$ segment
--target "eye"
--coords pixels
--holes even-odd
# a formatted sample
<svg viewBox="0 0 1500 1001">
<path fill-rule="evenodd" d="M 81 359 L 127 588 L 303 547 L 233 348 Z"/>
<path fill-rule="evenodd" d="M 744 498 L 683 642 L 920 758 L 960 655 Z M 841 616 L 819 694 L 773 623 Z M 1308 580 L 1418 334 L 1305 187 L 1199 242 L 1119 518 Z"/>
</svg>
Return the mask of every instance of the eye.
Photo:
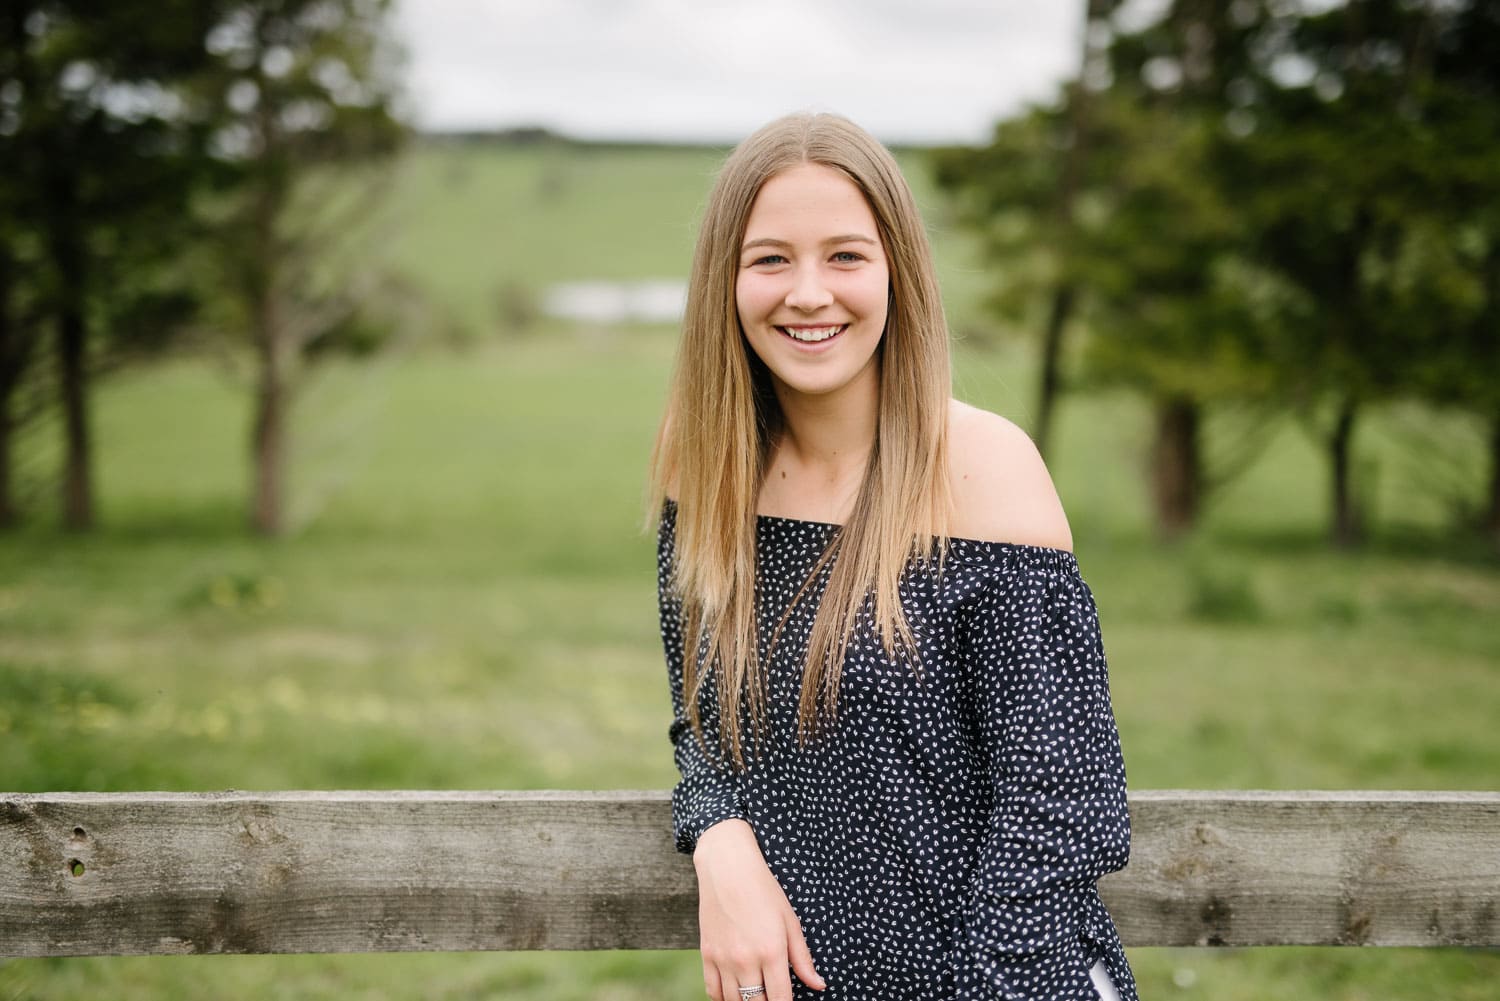
<svg viewBox="0 0 1500 1001">
<path fill-rule="evenodd" d="M 786 262 L 786 258 L 778 254 L 771 254 L 760 257 L 754 259 L 750 262 L 750 266 L 771 265 L 778 265 Z"/>
<path fill-rule="evenodd" d="M 832 260 L 836 263 L 856 263 L 865 260 L 864 256 L 856 252 L 847 250 L 834 253 Z"/>
</svg>

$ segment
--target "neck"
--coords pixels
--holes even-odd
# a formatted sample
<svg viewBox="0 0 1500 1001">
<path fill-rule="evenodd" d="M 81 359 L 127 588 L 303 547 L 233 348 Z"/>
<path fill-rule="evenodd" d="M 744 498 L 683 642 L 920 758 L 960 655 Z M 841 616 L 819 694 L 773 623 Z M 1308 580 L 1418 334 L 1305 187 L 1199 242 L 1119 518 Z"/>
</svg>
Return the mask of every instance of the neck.
<svg viewBox="0 0 1500 1001">
<path fill-rule="evenodd" d="M 805 467 L 830 471 L 857 465 L 862 469 L 873 444 L 876 430 L 876 410 L 873 399 L 868 407 L 854 408 L 830 404 L 819 400 L 800 400 L 791 406 L 782 400 L 783 428 L 778 449 Z"/>
<path fill-rule="evenodd" d="M 772 506 L 780 508 L 790 504 L 799 509 L 809 503 L 814 511 L 809 516 L 822 520 L 842 521 L 863 479 L 876 434 L 878 410 L 878 380 L 869 379 L 830 396 L 809 397 L 777 390 L 784 423 L 766 476 L 774 494 L 783 485 L 793 488 L 800 501 L 778 500 Z"/>
</svg>

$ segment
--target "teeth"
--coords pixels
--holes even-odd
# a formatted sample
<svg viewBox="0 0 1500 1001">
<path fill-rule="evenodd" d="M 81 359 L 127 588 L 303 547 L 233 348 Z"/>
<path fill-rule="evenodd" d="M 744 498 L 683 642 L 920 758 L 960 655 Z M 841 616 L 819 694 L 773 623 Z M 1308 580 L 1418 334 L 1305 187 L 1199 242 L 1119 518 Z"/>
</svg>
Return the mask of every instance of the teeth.
<svg viewBox="0 0 1500 1001">
<path fill-rule="evenodd" d="M 834 336 L 842 330 L 844 325 L 834 325 L 836 326 L 793 328 L 786 327 L 780 328 L 791 337 L 799 341 L 812 343 L 826 340 Z"/>
</svg>

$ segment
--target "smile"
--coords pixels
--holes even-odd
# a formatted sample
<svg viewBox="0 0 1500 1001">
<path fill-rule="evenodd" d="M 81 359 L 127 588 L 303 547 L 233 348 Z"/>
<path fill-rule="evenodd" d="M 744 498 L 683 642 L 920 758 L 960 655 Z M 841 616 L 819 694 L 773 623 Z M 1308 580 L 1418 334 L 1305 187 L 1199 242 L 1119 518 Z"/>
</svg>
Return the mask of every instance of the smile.
<svg viewBox="0 0 1500 1001">
<path fill-rule="evenodd" d="M 795 340 L 805 343 L 817 343 L 831 339 L 847 328 L 847 324 L 839 325 L 790 327 L 786 326 L 777 326 L 779 331 Z"/>
</svg>

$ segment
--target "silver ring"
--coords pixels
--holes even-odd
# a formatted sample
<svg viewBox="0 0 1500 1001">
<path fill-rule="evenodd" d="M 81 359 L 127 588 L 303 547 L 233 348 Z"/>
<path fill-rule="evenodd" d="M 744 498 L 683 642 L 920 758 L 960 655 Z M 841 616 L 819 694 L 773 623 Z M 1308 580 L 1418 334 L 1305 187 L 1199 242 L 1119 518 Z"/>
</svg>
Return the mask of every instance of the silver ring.
<svg viewBox="0 0 1500 1001">
<path fill-rule="evenodd" d="M 738 989 L 741 1001 L 749 1001 L 766 993 L 764 985 L 756 985 L 747 987 L 739 987 Z"/>
</svg>

